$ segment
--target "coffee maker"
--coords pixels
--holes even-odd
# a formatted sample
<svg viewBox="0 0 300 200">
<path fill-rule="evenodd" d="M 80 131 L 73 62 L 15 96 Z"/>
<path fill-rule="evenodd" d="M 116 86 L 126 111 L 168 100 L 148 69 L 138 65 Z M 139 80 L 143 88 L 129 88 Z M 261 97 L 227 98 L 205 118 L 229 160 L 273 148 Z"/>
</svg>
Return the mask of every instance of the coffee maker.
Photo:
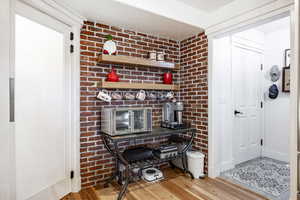
<svg viewBox="0 0 300 200">
<path fill-rule="evenodd" d="M 162 127 L 174 129 L 184 128 L 186 126 L 183 124 L 182 117 L 182 113 L 184 109 L 183 103 L 181 102 L 167 102 L 163 104 L 163 108 L 162 113 L 163 114 L 162 121 Z"/>
</svg>

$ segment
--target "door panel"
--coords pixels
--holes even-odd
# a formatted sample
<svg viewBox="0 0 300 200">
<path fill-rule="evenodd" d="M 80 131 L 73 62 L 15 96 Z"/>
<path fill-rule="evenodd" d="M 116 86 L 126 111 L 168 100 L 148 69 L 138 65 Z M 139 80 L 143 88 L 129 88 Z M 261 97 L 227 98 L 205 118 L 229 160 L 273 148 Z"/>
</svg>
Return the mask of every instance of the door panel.
<svg viewBox="0 0 300 200">
<path fill-rule="evenodd" d="M 240 112 L 240 114 L 235 114 L 234 127 L 234 159 L 236 164 L 261 156 L 261 150 L 260 141 L 262 137 L 262 123 L 260 103 L 262 95 L 261 92 L 261 72 L 260 68 L 262 61 L 262 55 L 257 52 L 237 45 L 233 45 L 232 54 L 233 80 L 233 91 L 235 110 Z"/>
<path fill-rule="evenodd" d="M 16 20 L 15 37 L 16 41 L 15 64 L 15 95 L 16 145 L 16 163 L 17 199 L 21 200 L 28 199 L 58 199 L 70 192 L 71 181 L 69 177 L 70 169 L 70 137 L 68 129 L 69 120 L 68 113 L 69 97 L 66 89 L 68 84 L 67 73 L 66 44 L 67 28 L 62 32 L 53 28 L 55 23 L 60 23 L 53 19 L 43 20 L 43 25 L 33 20 L 17 15 Z M 47 22 L 52 25 L 47 26 Z"/>
</svg>

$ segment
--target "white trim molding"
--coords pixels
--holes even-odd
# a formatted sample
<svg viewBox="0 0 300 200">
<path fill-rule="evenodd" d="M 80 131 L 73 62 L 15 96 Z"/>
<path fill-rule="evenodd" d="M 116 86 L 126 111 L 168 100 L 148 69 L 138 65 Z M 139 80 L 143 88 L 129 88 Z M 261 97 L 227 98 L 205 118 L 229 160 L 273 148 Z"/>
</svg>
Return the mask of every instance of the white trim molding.
<svg viewBox="0 0 300 200">
<path fill-rule="evenodd" d="M 264 23 L 266 22 L 263 20 L 266 20 L 275 16 L 283 14 L 290 11 L 292 6 L 293 6 L 293 1 L 291 0 L 273 0 L 271 3 L 265 4 L 255 9 L 249 10 L 249 11 L 239 15 L 231 17 L 230 19 L 227 19 L 209 26 L 205 28 L 205 32 L 207 36 L 213 35 L 217 35 L 224 34 L 231 31 L 246 27 L 247 26 L 251 26 L 251 24 Z"/>
<path fill-rule="evenodd" d="M 25 4 L 45 14 L 50 17 L 55 19 L 67 25 L 68 29 L 74 33 L 74 40 L 70 42 L 74 45 L 74 51 L 71 55 L 71 69 L 70 80 L 71 103 L 70 107 L 71 113 L 71 150 L 71 168 L 74 172 L 74 177 L 71 184 L 71 192 L 79 192 L 81 188 L 80 163 L 80 31 L 83 23 L 86 19 L 79 15 L 75 12 L 63 6 L 58 4 L 52 0 L 18 0 L 16 5 L 12 7 L 12 11 L 11 15 L 13 20 L 15 14 L 18 10 L 20 4 Z M 14 72 L 14 56 L 11 56 L 11 71 Z M 12 39 L 11 46 L 12 52 L 14 52 L 14 39 Z M 13 27 L 14 23 L 9 26 Z"/>
<path fill-rule="evenodd" d="M 221 166 L 218 162 L 219 154 L 218 134 L 217 132 L 220 120 L 218 116 L 217 98 L 215 89 L 217 81 L 221 81 L 215 76 L 215 67 L 213 62 L 214 54 L 214 40 L 221 37 L 257 26 L 282 17 L 290 15 L 292 20 L 292 26 L 299 23 L 298 15 L 294 21 L 294 3 L 290 0 L 279 0 L 277 1 L 273 1 L 269 4 L 257 9 L 249 11 L 249 12 L 231 19 L 209 27 L 205 31 L 208 37 L 208 91 L 209 97 L 208 102 L 208 110 L 209 114 L 208 125 L 208 171 L 209 177 L 214 178 L 219 175 L 219 170 Z M 298 112 L 298 104 L 297 106 L 298 92 L 298 70 L 299 58 L 299 47 L 295 46 L 295 40 L 293 36 L 291 39 L 291 47 L 293 51 L 294 61 L 292 61 L 293 70 L 291 74 L 294 74 L 291 78 L 293 86 L 293 92 L 291 92 L 291 96 L 294 106 L 290 109 L 296 111 L 292 115 L 291 126 L 293 127 L 290 133 L 291 161 L 291 199 L 296 199 L 295 197 L 297 190 L 296 184 L 297 180 L 296 172 L 297 168 L 296 162 L 297 156 L 297 150 L 296 146 L 297 133 L 296 129 L 298 128 L 297 123 L 298 116 L 296 112 Z M 298 46 L 299 38 L 296 38 L 297 44 Z M 296 32 L 296 36 L 299 37 L 299 32 Z M 291 29 L 292 34 L 294 37 L 293 28 Z M 297 1 L 297 6 L 299 6 L 298 0 Z"/>
<path fill-rule="evenodd" d="M 290 132 L 290 142 L 289 140 L 290 146 L 290 167 L 291 171 L 290 174 L 291 180 L 290 185 L 290 200 L 294 200 L 297 199 L 297 195 L 299 186 L 299 178 L 300 174 L 299 173 L 298 158 L 299 144 L 300 146 L 299 139 L 299 90 L 300 86 L 299 75 L 300 71 L 299 70 L 300 65 L 299 54 L 300 31 L 299 11 L 300 7 L 299 0 L 295 0 L 295 10 L 291 11 L 292 12 L 291 19 L 291 26 L 292 38 L 295 42 L 291 42 L 292 55 L 291 64 L 291 89 L 292 87 L 291 94 L 291 106 L 290 110 L 291 114 L 290 127 L 291 125 Z"/>
<path fill-rule="evenodd" d="M 83 23 L 86 19 L 75 11 L 61 4 L 58 4 L 56 1 L 52 0 L 19 0 L 19 1 L 29 5 L 50 16 L 64 23 L 69 26 L 79 26 L 83 24 Z"/>
</svg>

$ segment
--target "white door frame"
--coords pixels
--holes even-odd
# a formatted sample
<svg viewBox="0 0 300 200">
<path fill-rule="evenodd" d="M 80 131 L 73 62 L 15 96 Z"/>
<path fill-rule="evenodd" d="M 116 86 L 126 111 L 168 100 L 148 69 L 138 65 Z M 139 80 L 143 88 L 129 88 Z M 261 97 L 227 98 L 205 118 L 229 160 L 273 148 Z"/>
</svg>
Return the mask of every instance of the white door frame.
<svg viewBox="0 0 300 200">
<path fill-rule="evenodd" d="M 10 107 L 9 92 L 10 84 L 9 86 L 10 68 L 11 62 L 10 58 L 11 54 L 10 46 L 11 32 L 11 9 L 12 0 L 4 0 L 0 2 L 0 23 L 4 31 L 1 32 L 0 43 L 0 83 L 0 108 L 1 112 L 0 117 L 0 158 L 1 156 L 0 167 L 1 171 L 0 172 L 0 199 L 6 199 L 11 200 L 15 199 L 15 190 L 14 155 L 14 138 L 12 127 L 9 122 L 10 120 Z"/>
<path fill-rule="evenodd" d="M 295 9 L 294 14 L 291 15 L 291 22 L 295 25 L 292 29 L 292 33 L 293 35 L 292 39 L 295 41 L 291 45 L 293 52 L 292 54 L 291 65 L 294 66 L 291 70 L 291 87 L 296 89 L 291 92 L 291 106 L 290 110 L 292 111 L 290 124 L 291 128 L 290 139 L 290 166 L 291 170 L 290 174 L 291 180 L 291 185 L 290 189 L 291 193 L 290 200 L 297 199 L 297 193 L 300 183 L 298 182 L 300 176 L 299 172 L 298 157 L 299 148 L 300 144 L 299 139 L 299 110 L 299 90 L 300 86 L 299 79 L 300 56 L 299 52 L 300 44 L 300 5 L 299 0 L 295 0 Z"/>
<path fill-rule="evenodd" d="M 223 120 L 217 116 L 222 116 L 217 109 L 218 104 L 217 99 L 219 91 L 217 91 L 216 86 L 217 81 L 222 81 L 217 79 L 214 71 L 215 69 L 213 61 L 214 55 L 213 43 L 214 39 L 243 30 L 262 24 L 287 15 L 291 15 L 291 48 L 294 53 L 294 45 L 295 41 L 294 34 L 294 5 L 289 3 L 276 7 L 268 7 L 264 9 L 259 9 L 260 13 L 251 13 L 241 17 L 239 17 L 244 19 L 237 23 L 235 23 L 237 19 L 233 19 L 225 24 L 220 24 L 206 31 L 208 38 L 208 87 L 209 99 L 208 108 L 209 112 L 208 127 L 208 176 L 214 178 L 219 175 L 218 162 L 220 147 L 218 144 L 218 133 L 217 128 L 221 125 L 217 123 Z M 297 169 L 295 152 L 297 148 L 297 144 L 292 140 L 297 138 L 297 131 L 298 115 L 297 111 L 298 105 L 297 99 L 298 83 L 298 67 L 295 62 L 293 56 L 291 63 L 292 67 L 291 68 L 292 72 L 291 81 L 292 86 L 291 95 L 292 106 L 291 111 L 291 121 L 290 144 L 291 151 L 290 155 L 291 167 L 291 177 L 296 177 L 295 173 L 295 169 Z M 296 178 L 291 178 L 291 193 L 290 198 L 291 200 L 296 199 Z"/>
<path fill-rule="evenodd" d="M 70 27 L 70 28 L 74 34 L 74 40 L 71 42 L 74 46 L 74 52 L 69 59 L 71 63 L 71 73 L 69 76 L 71 85 L 68 89 L 72 100 L 69 106 L 70 110 L 71 122 L 70 130 L 71 134 L 71 166 L 74 173 L 74 177 L 71 184 L 71 192 L 79 192 L 81 188 L 80 165 L 80 30 L 85 18 L 77 14 L 73 11 L 70 11 L 70 9 L 58 4 L 52 0 L 10 0 L 10 10 L 9 8 L 10 23 L 4 25 L 3 30 L 9 30 L 10 42 L 9 46 L 5 48 L 10 49 L 10 54 L 7 56 L 10 62 L 8 66 L 9 74 L 9 78 L 14 78 L 14 62 L 15 58 L 14 54 L 15 50 L 14 27 L 15 16 L 18 12 L 16 5 L 25 4 L 51 17 L 56 19 Z M 9 164 L 11 167 L 11 187 L 9 196 L 9 200 L 14 200 L 16 191 L 15 168 L 15 158 L 14 153 L 15 146 L 14 142 L 9 142 L 13 144 L 10 145 L 11 161 Z M 14 126 L 14 122 L 9 122 L 10 130 L 9 135 L 13 141 L 15 137 Z"/>
</svg>

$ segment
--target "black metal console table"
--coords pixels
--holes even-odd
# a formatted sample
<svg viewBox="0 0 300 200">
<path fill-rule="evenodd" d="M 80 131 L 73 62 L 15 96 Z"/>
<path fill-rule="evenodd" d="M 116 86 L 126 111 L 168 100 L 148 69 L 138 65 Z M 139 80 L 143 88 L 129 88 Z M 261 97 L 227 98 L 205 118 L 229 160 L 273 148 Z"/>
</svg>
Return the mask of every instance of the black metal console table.
<svg viewBox="0 0 300 200">
<path fill-rule="evenodd" d="M 151 165 L 155 165 L 160 164 L 165 162 L 169 162 L 175 159 L 181 158 L 184 172 L 190 174 L 192 178 L 194 178 L 191 172 L 189 172 L 186 159 L 186 152 L 191 146 L 197 129 L 190 128 L 173 130 L 164 128 L 154 128 L 151 132 L 147 132 L 118 136 L 112 136 L 107 134 L 103 132 L 100 133 L 105 147 L 113 156 L 116 160 L 115 165 L 115 171 L 113 175 L 105 184 L 105 187 L 118 176 L 119 166 L 121 162 L 125 167 L 125 182 L 122 186 L 122 188 L 118 196 L 118 200 L 122 199 L 127 189 L 129 183 L 132 176 L 132 170 L 136 168 L 141 168 Z M 119 147 L 119 143 L 128 141 L 129 142 L 135 140 L 148 138 L 152 137 L 165 136 L 177 134 L 186 134 L 191 133 L 185 146 L 178 154 L 176 157 L 162 159 L 156 158 L 149 160 L 138 161 L 133 163 L 129 163 L 123 156 L 121 152 Z"/>
</svg>

